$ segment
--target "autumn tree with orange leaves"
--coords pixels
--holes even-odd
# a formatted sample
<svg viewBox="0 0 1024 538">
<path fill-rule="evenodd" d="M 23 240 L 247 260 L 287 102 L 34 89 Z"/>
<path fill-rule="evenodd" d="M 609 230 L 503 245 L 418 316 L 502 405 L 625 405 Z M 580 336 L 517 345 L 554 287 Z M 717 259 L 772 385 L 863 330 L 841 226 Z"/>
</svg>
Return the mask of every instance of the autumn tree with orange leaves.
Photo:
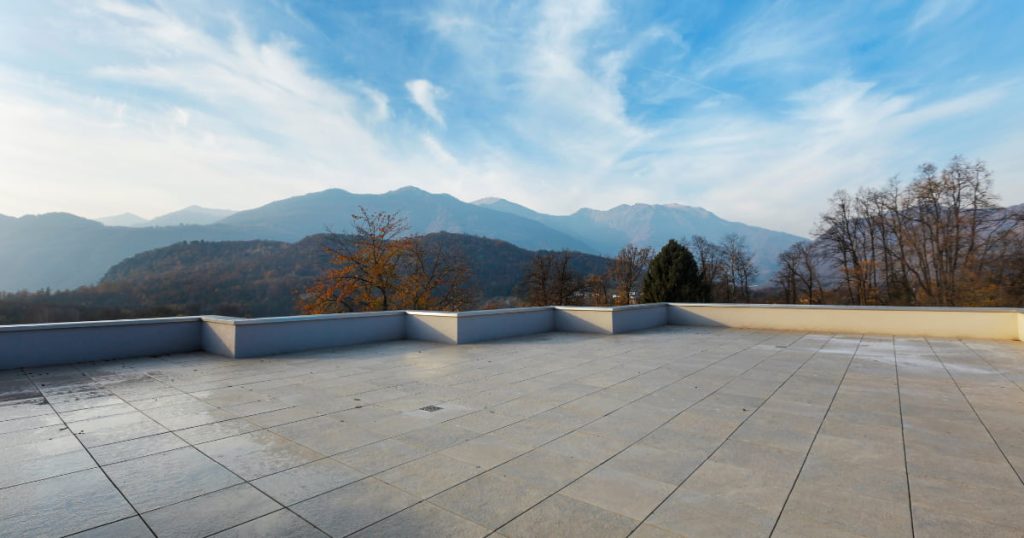
<svg viewBox="0 0 1024 538">
<path fill-rule="evenodd" d="M 423 236 L 409 235 L 406 221 L 394 213 L 370 212 L 360 207 L 360 213 L 352 215 L 355 235 L 329 234 L 324 248 L 329 257 L 329 268 L 306 292 L 300 300 L 301 311 L 309 314 L 410 309 L 459 310 L 472 304 L 473 295 L 469 286 L 470 276 L 468 266 L 459 253 L 442 248 L 440 244 L 426 240 Z"/>
</svg>

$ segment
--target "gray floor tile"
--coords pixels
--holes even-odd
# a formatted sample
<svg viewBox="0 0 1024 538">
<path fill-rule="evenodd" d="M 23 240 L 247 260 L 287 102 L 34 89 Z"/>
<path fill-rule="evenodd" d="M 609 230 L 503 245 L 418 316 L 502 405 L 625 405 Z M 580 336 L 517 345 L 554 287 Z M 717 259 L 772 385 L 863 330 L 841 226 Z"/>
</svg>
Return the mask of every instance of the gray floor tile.
<svg viewBox="0 0 1024 538">
<path fill-rule="evenodd" d="M 198 401 L 184 404 L 177 404 L 150 409 L 145 411 L 148 416 L 170 430 L 184 429 L 237 418 L 236 415 L 202 402 Z"/>
<path fill-rule="evenodd" d="M 245 480 L 252 480 L 311 462 L 323 458 L 322 454 L 300 445 L 270 431 L 261 430 L 198 445 L 195 447 Z"/>
<path fill-rule="evenodd" d="M 240 484 L 146 513 L 142 516 L 159 537 L 200 537 L 209 535 L 255 519 L 280 509 L 279 505 L 248 484 Z"/>
<path fill-rule="evenodd" d="M 135 514 L 131 507 L 99 469 L 91 469 L 0 490 L 0 526 L 5 534 L 12 536 L 60 536 L 88 529 L 125 518 Z"/>
<path fill-rule="evenodd" d="M 189 443 L 195 445 L 239 435 L 261 429 L 261 427 L 243 418 L 239 418 L 180 430 L 174 432 L 180 437 Z"/>
<path fill-rule="evenodd" d="M 647 479 L 631 473 L 616 470 L 608 466 L 601 466 L 591 471 L 564 489 L 560 493 L 567 496 L 625 516 L 639 521 L 645 518 L 666 498 L 672 493 L 674 487 L 663 482 Z"/>
<path fill-rule="evenodd" d="M 151 538 L 154 536 L 142 519 L 138 516 L 137 516 L 111 523 L 72 535 L 77 538 Z"/>
<path fill-rule="evenodd" d="M 332 536 L 345 536 L 375 523 L 416 503 L 416 498 L 396 488 L 373 478 L 367 478 L 294 505 L 291 509 L 304 519 L 312 523 Z"/>
<path fill-rule="evenodd" d="M 531 509 L 500 529 L 500 533 L 511 538 L 518 537 L 552 536 L 589 538 L 610 537 L 626 537 L 639 522 L 626 517 L 562 495 L 556 494 Z"/>
<path fill-rule="evenodd" d="M 70 429 L 82 442 L 86 447 L 91 447 L 134 439 L 166 432 L 168 430 L 140 412 L 134 412 L 120 415 L 83 420 L 69 425 Z"/>
<path fill-rule="evenodd" d="M 194 448 L 186 447 L 174 450 L 110 465 L 104 467 L 105 471 L 133 505 L 141 512 L 149 511 L 227 487 L 242 482 L 239 478 Z"/>
<path fill-rule="evenodd" d="M 333 458 L 354 468 L 369 474 L 383 471 L 429 454 L 430 450 L 424 447 L 393 439 L 387 439 L 339 454 Z"/>
<path fill-rule="evenodd" d="M 353 535 L 360 538 L 378 537 L 431 538 L 443 536 L 453 538 L 471 538 L 488 536 L 489 530 L 428 503 L 420 503 L 379 522 Z"/>
<path fill-rule="evenodd" d="M 430 497 L 482 472 L 481 468 L 475 465 L 446 456 L 440 453 L 436 453 L 402 465 L 376 475 L 377 478 L 422 499 Z"/>
<path fill-rule="evenodd" d="M 90 448 L 90 452 L 101 465 L 106 465 L 168 451 L 187 446 L 189 445 L 174 434 L 169 432 Z"/>
<path fill-rule="evenodd" d="M 495 471 L 489 471 L 438 495 L 428 501 L 434 504 L 492 530 L 501 526 L 546 497 L 548 493 L 538 489 L 534 489 L 517 481 L 505 477 Z"/>
<path fill-rule="evenodd" d="M 325 455 L 334 455 L 378 441 L 382 436 L 356 426 L 350 425 L 334 418 L 324 416 L 274 427 L 270 430 L 295 442 Z"/>
<path fill-rule="evenodd" d="M 95 467 L 96 463 L 75 437 L 66 431 L 52 431 L 46 438 L 34 436 L 32 442 L 6 447 L 0 460 L 0 488 L 11 486 Z"/>
<path fill-rule="evenodd" d="M 364 478 L 367 475 L 332 459 L 322 459 L 293 468 L 255 480 L 252 484 L 283 505 L 288 506 Z"/>
<path fill-rule="evenodd" d="M 326 535 L 288 510 L 280 510 L 213 535 L 218 538 L 324 538 Z"/>
<path fill-rule="evenodd" d="M 63 424 L 59 416 L 55 413 L 48 410 L 47 414 L 43 414 L 21 418 L 16 418 L 0 421 L 0 435 L 43 427 Z"/>
</svg>

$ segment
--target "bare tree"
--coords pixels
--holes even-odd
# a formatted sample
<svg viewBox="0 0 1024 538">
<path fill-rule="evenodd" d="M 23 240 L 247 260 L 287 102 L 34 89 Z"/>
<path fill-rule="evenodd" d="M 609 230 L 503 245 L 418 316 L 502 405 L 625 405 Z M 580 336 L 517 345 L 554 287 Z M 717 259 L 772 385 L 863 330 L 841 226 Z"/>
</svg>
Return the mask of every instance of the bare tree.
<svg viewBox="0 0 1024 538">
<path fill-rule="evenodd" d="M 526 299 L 529 304 L 537 306 L 550 305 L 568 305 L 575 304 L 581 300 L 586 288 L 585 281 L 571 269 L 572 252 L 565 250 L 560 252 L 541 251 L 535 254 L 525 278 Z"/>
<path fill-rule="evenodd" d="M 999 300 L 996 290 L 1007 286 L 1002 281 L 1007 273 L 998 261 L 1012 258 L 1013 239 L 1020 234 L 1021 223 L 1015 216 L 997 206 L 998 198 L 992 190 L 992 175 L 983 162 L 969 162 L 957 155 L 943 170 L 931 164 L 922 165 L 917 176 L 904 189 L 894 178 L 883 188 L 862 189 L 854 196 L 840 190 L 830 201 L 830 208 L 822 217 L 817 239 L 840 274 L 839 292 L 851 304 L 911 304 L 951 306 L 969 304 L 990 304 Z"/>
<path fill-rule="evenodd" d="M 466 284 L 471 280 L 470 269 L 461 252 L 441 243 L 428 241 L 424 238 L 416 238 L 408 244 L 407 258 L 408 270 L 403 284 L 399 289 L 398 301 L 407 309 L 443 310 L 456 311 L 464 309 L 473 304 L 475 298 L 473 290 Z"/>
<path fill-rule="evenodd" d="M 701 274 L 704 285 L 705 295 L 703 300 L 707 302 L 723 300 L 719 292 L 725 271 L 725 255 L 721 246 L 700 235 L 693 235 L 690 240 L 690 244 Z"/>
<path fill-rule="evenodd" d="M 610 278 L 610 271 L 602 274 L 590 274 L 584 280 L 584 292 L 586 296 L 585 304 L 593 306 L 612 306 L 616 304 L 617 297 L 614 291 L 614 283 Z"/>
<path fill-rule="evenodd" d="M 744 238 L 737 234 L 730 234 L 725 237 L 721 246 L 724 264 L 725 302 L 751 302 L 751 288 L 759 272 L 753 262 L 753 256 Z"/>
<path fill-rule="evenodd" d="M 825 293 L 821 274 L 823 262 L 820 250 L 815 243 L 808 241 L 803 241 L 794 244 L 780 254 L 778 260 L 779 268 L 774 277 L 774 282 L 783 290 L 785 302 L 791 304 L 818 304 L 823 302 Z"/>
<path fill-rule="evenodd" d="M 638 247 L 632 244 L 628 244 L 620 250 L 611 267 L 610 279 L 615 285 L 614 304 L 623 305 L 635 303 L 639 295 L 643 277 L 653 256 L 653 249 L 649 247 Z"/>
</svg>

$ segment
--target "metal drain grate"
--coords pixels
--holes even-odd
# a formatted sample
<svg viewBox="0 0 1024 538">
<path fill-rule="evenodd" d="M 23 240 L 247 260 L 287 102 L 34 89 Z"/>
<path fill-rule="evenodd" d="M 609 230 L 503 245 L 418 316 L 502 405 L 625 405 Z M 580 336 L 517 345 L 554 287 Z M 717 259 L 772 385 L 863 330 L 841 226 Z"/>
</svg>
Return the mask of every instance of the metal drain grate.
<svg viewBox="0 0 1024 538">
<path fill-rule="evenodd" d="M 424 407 L 420 408 L 420 410 L 431 412 L 442 410 L 444 408 L 434 405 L 429 405 Z"/>
</svg>

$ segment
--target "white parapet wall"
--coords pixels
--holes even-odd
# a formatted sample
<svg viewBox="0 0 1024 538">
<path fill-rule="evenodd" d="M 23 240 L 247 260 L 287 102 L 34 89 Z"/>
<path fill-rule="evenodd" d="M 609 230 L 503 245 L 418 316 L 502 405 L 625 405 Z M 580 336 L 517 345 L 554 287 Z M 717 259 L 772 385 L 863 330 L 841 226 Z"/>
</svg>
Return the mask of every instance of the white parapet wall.
<svg viewBox="0 0 1024 538">
<path fill-rule="evenodd" d="M 614 314 L 614 308 L 604 307 L 561 307 L 554 307 L 554 330 L 565 332 L 575 332 L 605 334 L 613 334 L 614 326 L 613 318 Z"/>
<path fill-rule="evenodd" d="M 661 303 L 612 307 L 612 333 L 616 334 L 648 329 L 668 324 L 668 305 Z"/>
<path fill-rule="evenodd" d="M 201 317 L 164 318 L 56 323 L 0 326 L 0 370 L 13 368 L 47 366 L 89 361 L 191 352 L 203 350 L 202 339 L 203 321 Z"/>
<path fill-rule="evenodd" d="M 245 319 L 210 317 L 205 319 L 208 329 L 204 331 L 203 345 L 206 350 L 229 357 L 246 358 L 309 350 L 406 339 L 406 314 L 402 311 L 295 316 Z"/>
<path fill-rule="evenodd" d="M 407 311 L 405 323 L 406 329 L 406 339 L 419 340 L 451 344 L 458 344 L 459 313 L 451 312 Z"/>
<path fill-rule="evenodd" d="M 1019 340 L 1024 335 L 1021 331 L 1021 311 L 1016 309 L 972 308 L 872 307 L 808 305 L 753 305 L 674 303 L 668 305 L 669 324 L 681 325 L 855 334 L 878 334 L 885 335 L 980 339 Z"/>
<path fill-rule="evenodd" d="M 551 307 L 531 307 L 461 312 L 457 314 L 457 339 L 455 343 L 462 344 L 517 337 L 548 332 L 555 330 L 555 321 L 556 309 Z"/>
<path fill-rule="evenodd" d="M 394 311 L 246 319 L 212 316 L 0 326 L 0 369 L 46 366 L 79 362 L 203 351 L 236 358 L 255 357 L 300 351 L 406 339 L 452 344 L 465 344 L 555 331 L 619 334 L 671 324 L 677 325 L 852 334 L 872 334 L 979 339 L 1024 340 L 1024 310 L 975 308 L 921 308 L 658 303 L 615 307 L 540 307 L 461 312 Z"/>
</svg>

